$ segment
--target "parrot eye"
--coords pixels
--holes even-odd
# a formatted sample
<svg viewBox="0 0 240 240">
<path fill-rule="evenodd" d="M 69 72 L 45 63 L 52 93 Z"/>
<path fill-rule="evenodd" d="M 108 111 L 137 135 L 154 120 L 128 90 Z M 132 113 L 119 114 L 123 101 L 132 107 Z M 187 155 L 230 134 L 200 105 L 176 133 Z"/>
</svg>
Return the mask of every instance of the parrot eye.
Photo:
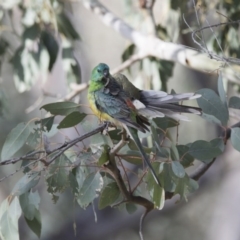
<svg viewBox="0 0 240 240">
<path fill-rule="evenodd" d="M 97 69 L 97 72 L 100 73 L 101 72 L 100 69 Z"/>
</svg>

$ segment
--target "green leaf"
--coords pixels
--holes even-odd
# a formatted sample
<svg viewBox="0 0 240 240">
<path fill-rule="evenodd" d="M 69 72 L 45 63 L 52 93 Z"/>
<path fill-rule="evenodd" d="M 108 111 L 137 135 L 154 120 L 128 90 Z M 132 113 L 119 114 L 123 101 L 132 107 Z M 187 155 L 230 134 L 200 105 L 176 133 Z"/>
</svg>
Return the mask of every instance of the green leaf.
<svg viewBox="0 0 240 240">
<path fill-rule="evenodd" d="M 48 171 L 46 177 L 46 181 L 48 186 L 47 190 L 50 194 L 51 193 L 63 192 L 68 185 L 69 181 L 68 183 L 69 167 L 66 166 L 68 166 L 70 162 L 68 158 L 67 158 L 65 154 L 63 154 L 55 160 L 54 163 L 49 166 Z"/>
<path fill-rule="evenodd" d="M 39 209 L 40 197 L 38 193 L 39 192 L 34 192 L 34 194 L 32 191 L 28 192 L 27 192 L 19 196 L 19 199 L 21 207 L 25 217 L 26 218 L 29 220 L 33 220 L 35 216 L 35 212 Z"/>
<path fill-rule="evenodd" d="M 176 148 L 175 144 L 172 144 L 170 149 L 170 153 L 172 160 L 177 161 L 179 161 L 179 155 L 177 147 Z"/>
<path fill-rule="evenodd" d="M 209 122 L 217 124 L 221 126 L 222 125 L 221 121 L 214 116 L 212 115 L 207 114 L 203 112 L 202 111 L 201 117 L 208 121 Z"/>
<path fill-rule="evenodd" d="M 18 220 L 21 215 L 21 208 L 17 197 L 13 197 L 15 198 L 12 201 L 8 198 L 3 201 L 0 208 L 0 238 L 3 240 L 19 240 Z"/>
<path fill-rule="evenodd" d="M 75 112 L 73 112 L 68 115 L 59 123 L 58 128 L 58 129 L 65 128 L 69 128 L 74 126 L 80 123 L 86 116 L 86 114 L 85 113 L 81 113 L 77 111 Z"/>
<path fill-rule="evenodd" d="M 110 149 L 108 145 L 107 144 L 103 144 L 105 145 L 102 145 L 102 153 L 99 159 L 98 160 L 98 165 L 101 166 L 108 161 L 109 161 L 109 155 L 108 153 Z"/>
<path fill-rule="evenodd" d="M 79 105 L 75 103 L 71 102 L 58 102 L 54 103 L 46 104 L 39 109 L 43 109 L 42 108 L 54 115 L 67 115 L 71 113 L 79 110 Z"/>
<path fill-rule="evenodd" d="M 128 151 L 126 152 L 128 153 L 119 155 L 122 159 L 130 163 L 135 165 L 139 165 L 143 163 L 142 157 L 140 152 L 139 151 L 135 151 L 131 150 L 132 151 Z"/>
<path fill-rule="evenodd" d="M 157 155 L 158 157 L 167 158 L 169 157 L 169 149 L 162 147 L 161 147 L 156 143 L 158 142 L 154 142 L 155 145 L 157 150 Z"/>
<path fill-rule="evenodd" d="M 69 177 L 68 175 L 69 179 L 69 184 L 73 193 L 73 194 L 77 194 L 79 189 L 78 187 L 78 183 L 76 177 L 77 168 L 73 168 L 72 171 L 69 172 Z"/>
<path fill-rule="evenodd" d="M 203 111 L 205 113 L 209 115 L 213 115 L 213 116 L 221 121 L 222 125 L 226 126 L 228 121 L 229 115 L 227 106 L 223 104 L 219 97 L 213 90 L 209 89 L 202 89 L 197 92 L 198 93 L 202 95 L 202 97 L 197 99 L 198 104 L 199 106 Z"/>
<path fill-rule="evenodd" d="M 31 128 L 29 127 L 29 123 L 19 123 L 15 128 L 11 130 L 11 131 L 8 135 L 2 149 L 1 156 L 2 160 L 6 160 L 12 157 L 26 142 L 31 132 Z"/>
<path fill-rule="evenodd" d="M 40 179 L 40 173 L 38 172 L 28 172 L 17 182 L 12 191 L 11 195 L 16 196 L 22 195 L 23 194 L 27 192 L 31 189 L 36 186 Z"/>
<path fill-rule="evenodd" d="M 172 161 L 171 164 L 173 173 L 174 173 L 176 177 L 181 178 L 183 178 L 185 175 L 185 170 L 180 162 L 176 161 Z"/>
<path fill-rule="evenodd" d="M 123 51 L 125 52 L 123 52 L 121 57 L 123 62 L 127 60 L 127 58 L 128 60 L 130 56 L 133 55 L 134 51 L 135 51 L 135 47 L 137 47 L 133 44 L 131 44 Z"/>
<path fill-rule="evenodd" d="M 51 130 L 54 120 L 55 116 L 51 116 L 51 117 L 46 118 L 39 120 L 41 121 L 36 121 L 35 124 L 41 124 L 41 128 L 44 132 L 45 130 L 45 126 L 46 128 L 46 130 L 49 132 Z"/>
<path fill-rule="evenodd" d="M 192 156 L 188 153 L 189 151 L 189 147 L 185 145 L 177 145 L 178 153 L 179 151 L 180 162 L 183 167 L 186 168 L 190 166 L 191 166 L 194 161 L 194 157 Z"/>
<path fill-rule="evenodd" d="M 195 158 L 199 160 L 204 162 L 205 160 L 210 161 L 208 160 L 216 157 L 222 153 L 221 149 L 219 148 L 220 147 L 215 145 L 217 144 L 212 144 L 211 142 L 207 142 L 202 140 L 195 141 L 197 142 L 192 143 L 189 149 L 189 154 Z"/>
<path fill-rule="evenodd" d="M 42 228 L 41 220 L 41 216 L 39 210 L 36 210 L 35 213 L 34 218 L 31 220 L 30 220 L 25 217 L 25 219 L 30 229 L 40 238 L 41 234 L 41 226 Z"/>
<path fill-rule="evenodd" d="M 175 127 L 179 125 L 179 122 L 173 119 L 166 117 L 162 118 L 156 118 L 152 120 L 155 124 L 155 128 L 156 127 L 160 129 L 165 130 L 169 128 Z"/>
<path fill-rule="evenodd" d="M 235 96 L 234 96 L 230 98 L 229 103 L 229 108 L 240 109 L 240 98 Z"/>
<path fill-rule="evenodd" d="M 64 34 L 68 39 L 73 40 L 80 40 L 80 36 L 79 35 L 72 24 L 67 15 L 63 12 L 61 12 L 61 13 L 57 15 L 57 17 L 58 31 Z"/>
<path fill-rule="evenodd" d="M 118 143 L 121 139 L 121 133 L 120 135 L 121 130 L 119 129 L 113 129 L 115 130 L 108 131 L 108 134 L 113 141 L 114 139 L 114 143 L 117 142 Z"/>
<path fill-rule="evenodd" d="M 26 144 L 32 148 L 32 149 L 36 149 L 37 146 L 39 146 L 39 144 L 41 137 L 41 131 L 40 133 L 39 129 L 34 129 L 34 132 L 33 133 L 31 132 L 27 139 Z"/>
<path fill-rule="evenodd" d="M 175 190 L 176 186 L 175 179 L 175 175 L 173 174 L 172 167 L 170 163 L 164 163 L 163 165 L 163 169 L 161 173 L 160 174 L 160 181 L 165 191 L 172 192 Z"/>
<path fill-rule="evenodd" d="M 109 184 L 102 190 L 99 201 L 98 206 L 100 210 L 112 204 L 119 198 L 120 194 L 120 192 L 117 184 L 115 183 L 117 182 L 113 182 Z"/>
<path fill-rule="evenodd" d="M 40 39 L 43 44 L 46 48 L 49 54 L 50 59 L 48 68 L 50 72 L 51 71 L 57 58 L 59 49 L 58 43 L 53 35 L 49 32 L 44 30 L 44 31 L 41 32 L 41 37 Z"/>
<path fill-rule="evenodd" d="M 126 204 L 126 209 L 129 214 L 132 214 L 137 211 L 137 206 L 135 204 L 127 203 Z"/>
<path fill-rule="evenodd" d="M 232 128 L 231 131 L 231 142 L 234 148 L 238 151 L 240 151 L 240 128 Z"/>
<path fill-rule="evenodd" d="M 155 208 L 158 208 L 156 209 L 160 210 L 164 207 L 165 197 L 165 192 L 163 188 L 158 185 L 159 184 L 154 183 L 153 191 L 152 196 L 153 194 L 152 198 Z"/>
<path fill-rule="evenodd" d="M 22 37 L 24 41 L 28 39 L 33 40 L 37 40 L 35 39 L 39 38 L 41 31 L 39 24 L 36 23 L 31 26 L 26 28 L 24 32 L 23 33 Z"/>
<path fill-rule="evenodd" d="M 226 93 L 224 89 L 222 75 L 221 71 L 219 74 L 218 81 L 218 90 L 220 98 L 222 102 L 227 109 L 227 98 Z"/>
<path fill-rule="evenodd" d="M 185 199 L 186 202 L 187 200 L 187 195 L 190 193 L 192 193 L 198 189 L 198 183 L 194 180 L 189 178 L 188 175 L 185 175 L 185 177 L 180 179 L 179 180 L 174 193 L 180 195 L 181 199 Z"/>
<path fill-rule="evenodd" d="M 81 207 L 85 208 L 98 196 L 97 192 L 98 192 L 102 189 L 103 185 L 103 181 L 102 177 L 99 172 L 95 173 L 90 173 L 84 181 L 81 189 L 77 199 L 78 202 Z"/>
</svg>

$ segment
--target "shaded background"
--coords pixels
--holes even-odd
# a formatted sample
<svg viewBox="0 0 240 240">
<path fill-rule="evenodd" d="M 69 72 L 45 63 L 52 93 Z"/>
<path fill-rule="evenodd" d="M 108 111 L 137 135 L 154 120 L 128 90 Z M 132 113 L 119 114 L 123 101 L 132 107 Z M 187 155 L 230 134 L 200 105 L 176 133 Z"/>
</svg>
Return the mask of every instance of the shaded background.
<svg viewBox="0 0 240 240">
<path fill-rule="evenodd" d="M 223 156 L 219 157 L 209 171 L 201 178 L 199 190 L 189 198 L 189 203 L 178 202 L 178 197 L 168 200 L 163 210 L 151 212 L 146 218 L 143 231 L 146 239 L 174 240 L 172 239 L 194 240 L 203 239 L 207 240 L 220 239 L 236 240 L 240 238 L 240 210 L 239 206 L 240 196 L 239 184 L 240 180 L 240 154 L 229 146 Z M 85 210 L 80 209 L 69 190 L 60 195 L 60 199 L 55 205 L 51 200 L 51 196 L 47 193 L 44 181 L 37 185 L 41 199 L 40 208 L 42 219 L 42 230 L 41 239 L 45 240 L 56 239 L 79 239 L 83 240 L 106 239 L 138 239 L 138 223 L 143 209 L 139 207 L 137 212 L 131 215 L 117 209 L 107 208 L 101 211 L 97 211 L 97 199 L 95 203 L 97 220 L 95 223 L 94 212 L 91 205 Z M 1 90 L 6 94 L 6 112 L 0 120 L 0 145 L 2 145 L 9 131 L 20 122 L 29 120 L 35 117 L 43 117 L 43 113 L 39 110 L 40 106 L 47 102 L 52 102 L 65 96 L 68 92 L 66 77 L 60 53 L 51 73 L 47 75 L 47 81 L 43 84 L 41 75 L 30 91 L 19 93 L 14 84 L 13 77 L 14 71 L 7 55 L 1 59 Z M 76 30 L 83 40 L 73 42 L 74 54 L 81 68 L 81 82 L 87 82 L 92 68 L 100 62 L 106 62 L 112 69 L 120 65 L 122 61 L 121 57 L 124 50 L 130 43 L 112 29 L 103 24 L 95 14 L 84 8 L 81 2 L 73 1 L 64 5 L 65 10 Z M 194 47 L 189 34 L 181 35 L 181 30 L 189 29 L 181 22 L 180 10 L 173 10 L 168 0 L 156 0 L 153 11 L 156 23 L 168 28 L 168 34 L 171 38 L 171 41 Z M 176 92 L 195 91 L 203 87 L 216 88 L 217 76 L 198 72 L 175 64 L 173 74 L 168 80 L 168 92 L 173 88 Z M 139 2 L 103 0 L 102 3 L 111 11 L 135 28 L 151 35 L 151 20 L 145 9 L 140 9 Z M 179 143 L 187 143 L 199 139 L 209 140 L 219 135 L 219 131 L 214 124 L 208 123 L 196 116 L 191 116 L 192 121 L 180 125 Z M 0 202 L 8 196 L 21 173 L 17 173 L 0 183 Z M 127 71 L 123 72 L 138 86 L 144 87 L 145 81 L 150 81 L 149 77 L 135 67 L 130 76 Z M 202 1 L 200 16 L 207 18 L 210 23 L 219 22 L 219 17 L 210 4 L 205 6 Z M 30 230 L 22 217 L 19 224 L 20 234 L 20 239 L 38 239 Z M 184 7 L 188 7 L 189 12 L 186 17 L 189 24 L 196 24 L 196 18 L 192 1 L 183 1 Z M 44 90 L 58 97 L 44 96 L 42 102 L 31 113 L 26 113 L 26 109 L 35 103 Z M 16 5 L 13 10 L 15 29 L 21 33 L 21 28 L 18 23 L 22 17 L 19 9 Z M 9 174 L 20 166 L 5 166 L 0 168 L 0 175 L 4 176 Z M 77 133 L 73 130 L 69 130 L 64 133 L 71 138 L 76 137 Z M 77 101 L 87 104 L 85 91 Z M 64 142 L 64 134 L 58 136 L 57 142 Z M 18 40 L 13 38 L 12 46 L 18 47 Z M 233 94 L 232 85 L 228 84 L 229 95 Z M 4 32 L 6 38 L 12 38 L 11 34 Z M 206 41 L 211 38 L 211 34 L 206 34 Z M 9 25 L 9 21 L 5 15 L 4 22 Z M 74 224 L 76 224 L 76 236 L 74 232 Z M 85 111 L 89 111 L 86 106 Z"/>
</svg>

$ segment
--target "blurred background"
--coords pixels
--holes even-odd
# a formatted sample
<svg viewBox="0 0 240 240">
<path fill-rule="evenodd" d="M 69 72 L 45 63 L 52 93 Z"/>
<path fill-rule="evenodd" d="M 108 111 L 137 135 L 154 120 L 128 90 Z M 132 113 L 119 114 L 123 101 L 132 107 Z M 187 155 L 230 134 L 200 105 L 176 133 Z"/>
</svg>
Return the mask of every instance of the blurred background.
<svg viewBox="0 0 240 240">
<path fill-rule="evenodd" d="M 119 66 L 133 54 L 132 43 L 101 21 L 98 15 L 86 8 L 81 0 L 58 1 L 54 0 L 23 0 L 0 0 L 0 9 L 1 26 L 0 33 L 0 106 L 1 110 L 0 127 L 0 145 L 2 146 L 8 133 L 20 122 L 44 116 L 40 108 L 43 104 L 65 99 L 80 85 L 88 82 L 91 71 L 99 62 L 107 63 L 112 70 Z M 145 220 L 143 231 L 145 239 L 180 240 L 236 240 L 240 239 L 240 189 L 238 185 L 240 181 L 240 153 L 228 146 L 225 154 L 218 158 L 211 168 L 199 181 L 200 186 L 198 191 L 192 195 L 187 203 L 176 197 L 167 201 L 163 210 L 151 212 Z M 191 30 L 183 20 L 183 15 L 193 30 L 199 27 L 196 16 L 196 11 L 201 25 L 215 24 L 227 19 L 216 11 L 226 14 L 228 19 L 235 20 L 240 14 L 240 3 L 236 1 L 215 0 L 210 2 L 186 0 L 182 1 L 172 0 L 140 1 L 121 0 L 123 1 L 102 0 L 101 3 L 117 16 L 134 28 L 146 34 L 152 34 L 163 40 L 196 48 L 191 37 Z M 92 240 L 99 239 L 138 239 L 138 225 L 143 209 L 139 207 L 137 212 L 131 215 L 118 209 L 107 208 L 101 211 L 97 211 L 97 200 L 95 201 L 96 209 L 91 206 L 84 210 L 77 205 L 69 189 L 61 194 L 58 202 L 54 204 L 46 190 L 46 184 L 42 179 L 38 187 L 41 199 L 40 208 L 42 220 L 42 231 L 40 239 L 47 240 L 57 239 L 61 240 L 70 239 Z M 146 58 L 123 71 L 136 86 L 144 88 L 162 89 L 169 92 L 173 89 L 177 92 L 195 91 L 206 87 L 215 90 L 217 85 L 217 72 L 206 73 L 186 68 L 178 63 L 162 62 L 157 59 Z M 240 52 L 239 27 L 221 27 L 213 34 L 210 30 L 203 33 L 208 48 L 221 54 L 214 35 L 218 38 L 225 54 L 238 58 Z M 209 140 L 220 135 L 220 131 L 213 123 L 209 123 L 197 116 L 190 116 L 191 122 L 181 123 L 179 130 L 179 142 L 184 144 L 198 139 Z M 0 183 L 0 203 L 8 196 L 16 182 L 22 174 L 17 172 Z M 20 239 L 39 239 L 27 226 L 22 217 L 19 223 Z M 85 104 L 84 111 L 91 113 L 87 106 L 86 91 L 82 91 L 68 100 Z M 237 82 L 233 84 L 226 77 L 224 81 L 229 96 L 238 94 L 239 86 Z M 71 139 L 79 134 L 74 130 L 64 130 L 54 140 L 63 143 L 66 136 Z M 0 166 L 0 178 L 14 172 L 20 165 Z M 236 113 L 229 124 L 233 124 L 236 120 Z M 95 222 L 94 210 L 98 216 Z M 80 135 L 82 126 L 78 127 Z"/>
</svg>

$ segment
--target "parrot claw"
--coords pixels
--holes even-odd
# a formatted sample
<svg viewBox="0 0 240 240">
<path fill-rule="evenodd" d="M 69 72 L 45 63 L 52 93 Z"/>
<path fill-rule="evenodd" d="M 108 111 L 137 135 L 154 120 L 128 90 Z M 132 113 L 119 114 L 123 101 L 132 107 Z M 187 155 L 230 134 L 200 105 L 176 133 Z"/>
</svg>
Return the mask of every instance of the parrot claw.
<svg viewBox="0 0 240 240">
<path fill-rule="evenodd" d="M 105 130 L 107 131 L 105 132 L 108 132 L 110 125 L 111 127 L 111 122 L 107 121 L 103 121 L 105 122 L 103 123 L 107 125 L 105 127 L 101 132 L 102 135 Z"/>
</svg>

